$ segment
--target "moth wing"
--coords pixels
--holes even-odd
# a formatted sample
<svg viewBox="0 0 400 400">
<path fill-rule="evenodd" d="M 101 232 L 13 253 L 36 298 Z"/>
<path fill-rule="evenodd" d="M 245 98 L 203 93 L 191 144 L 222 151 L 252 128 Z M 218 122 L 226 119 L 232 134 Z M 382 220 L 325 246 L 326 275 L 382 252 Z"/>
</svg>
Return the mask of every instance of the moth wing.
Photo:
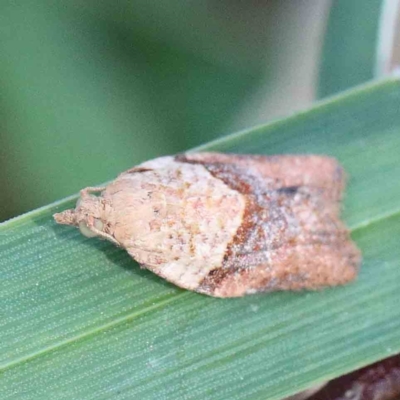
<svg viewBox="0 0 400 400">
<path fill-rule="evenodd" d="M 248 266 L 236 269 L 229 272 L 225 270 L 217 270 L 205 279 L 199 291 L 208 294 L 218 297 L 236 297 L 259 292 L 268 292 L 286 290 L 314 290 L 348 283 L 356 277 L 359 261 L 359 252 L 352 243 L 346 240 L 339 240 L 326 244 L 317 243 L 299 246 L 284 245 L 278 249 L 265 251 L 264 254 L 253 253 L 251 257 L 242 256 L 242 262 Z M 252 262 L 252 258 L 258 257 L 262 258 L 266 255 L 269 260 L 260 263 Z"/>
<path fill-rule="evenodd" d="M 177 160 L 182 161 L 191 162 L 211 166 L 225 165 L 240 169 L 248 173 L 256 175 L 269 181 L 273 181 L 276 188 L 292 188 L 302 186 L 307 186 L 320 188 L 324 191 L 324 195 L 334 200 L 341 199 L 345 184 L 345 173 L 337 160 L 331 157 L 314 155 L 276 155 L 270 156 L 211 153 L 189 153 L 177 156 Z"/>
<path fill-rule="evenodd" d="M 215 176 L 246 197 L 246 210 L 241 226 L 227 249 L 222 267 L 212 270 L 199 287 L 198 291 L 220 297 L 234 297 L 256 292 L 282 290 L 314 289 L 342 284 L 355 278 L 360 260 L 360 252 L 350 238 L 346 228 L 339 218 L 340 206 L 339 202 L 344 185 L 344 175 L 339 164 L 332 158 L 316 156 L 241 156 L 205 153 L 185 155 L 187 162 L 201 163 Z"/>
</svg>

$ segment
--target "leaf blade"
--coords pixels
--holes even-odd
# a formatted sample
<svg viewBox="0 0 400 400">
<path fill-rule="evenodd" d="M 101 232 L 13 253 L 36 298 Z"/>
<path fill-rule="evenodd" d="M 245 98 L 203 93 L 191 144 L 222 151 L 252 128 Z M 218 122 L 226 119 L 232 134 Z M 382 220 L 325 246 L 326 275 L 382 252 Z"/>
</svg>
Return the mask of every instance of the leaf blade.
<svg viewBox="0 0 400 400">
<path fill-rule="evenodd" d="M 338 157 L 350 174 L 351 182 L 345 201 L 345 218 L 354 229 L 353 235 L 363 251 L 365 261 L 358 281 L 354 284 L 317 293 L 280 293 L 225 300 L 209 298 L 173 287 L 146 271 L 139 270 L 124 252 L 107 243 L 85 239 L 75 230 L 55 225 L 50 215 L 74 203 L 71 199 L 21 217 L 0 226 L 1 265 L 3 276 L 0 307 L 4 312 L 0 334 L 3 398 L 33 399 L 38 398 L 113 398 L 117 393 L 120 398 L 259 398 L 279 398 L 317 382 L 337 375 L 400 351 L 400 339 L 396 337 L 400 312 L 391 306 L 398 290 L 400 253 L 396 239 L 400 233 L 399 199 L 400 191 L 396 178 L 400 173 L 400 163 L 397 156 L 400 146 L 400 117 L 396 109 L 400 96 L 400 82 L 395 79 L 358 89 L 330 100 L 294 117 L 211 143 L 206 147 L 210 150 L 265 153 L 296 152 L 326 153 Z"/>
</svg>

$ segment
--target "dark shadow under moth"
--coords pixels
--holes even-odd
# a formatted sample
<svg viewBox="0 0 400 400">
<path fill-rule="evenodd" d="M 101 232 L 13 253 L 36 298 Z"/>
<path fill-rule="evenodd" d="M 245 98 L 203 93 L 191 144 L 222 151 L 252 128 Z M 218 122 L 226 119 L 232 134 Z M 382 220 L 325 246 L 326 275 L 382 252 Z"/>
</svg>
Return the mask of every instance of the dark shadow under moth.
<svg viewBox="0 0 400 400">
<path fill-rule="evenodd" d="M 127 250 L 130 255 L 144 267 L 165 279 L 183 288 L 218 297 L 237 297 L 252 293 L 282 290 L 313 290 L 347 283 L 356 277 L 361 257 L 340 217 L 340 202 L 345 184 L 345 176 L 342 168 L 335 159 L 317 155 L 287 155 L 269 156 L 198 153 L 163 157 L 148 161 L 123 173 L 105 187 L 83 189 L 75 209 L 53 215 L 57 223 L 78 226 L 84 235 L 102 237 Z"/>
</svg>

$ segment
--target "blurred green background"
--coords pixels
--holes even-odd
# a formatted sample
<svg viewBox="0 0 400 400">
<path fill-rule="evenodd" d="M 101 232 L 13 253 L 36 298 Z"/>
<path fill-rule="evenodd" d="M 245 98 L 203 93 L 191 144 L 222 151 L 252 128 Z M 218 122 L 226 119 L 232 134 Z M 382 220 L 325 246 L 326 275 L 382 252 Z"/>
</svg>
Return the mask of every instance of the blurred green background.
<svg viewBox="0 0 400 400">
<path fill-rule="evenodd" d="M 0 0 L 0 221 L 74 193 L 83 187 L 110 180 L 120 172 L 146 159 L 184 150 L 229 133 L 287 115 L 307 107 L 315 100 L 388 73 L 392 66 L 396 35 L 397 2 L 376 0 L 229 1 L 225 0 L 191 1 L 97 0 L 54 2 L 41 0 L 16 2 Z"/>
</svg>

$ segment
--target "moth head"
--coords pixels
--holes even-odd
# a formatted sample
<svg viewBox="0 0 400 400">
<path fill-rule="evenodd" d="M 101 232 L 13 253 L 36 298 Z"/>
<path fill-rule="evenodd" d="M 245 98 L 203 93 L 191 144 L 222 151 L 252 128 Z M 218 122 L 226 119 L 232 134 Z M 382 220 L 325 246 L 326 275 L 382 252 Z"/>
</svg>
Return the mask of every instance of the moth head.
<svg viewBox="0 0 400 400">
<path fill-rule="evenodd" d="M 91 188 L 85 188 L 80 193 L 80 197 L 77 202 L 75 209 L 70 209 L 60 213 L 54 214 L 54 218 L 57 223 L 66 225 L 70 225 L 78 227 L 81 233 L 86 237 L 103 236 L 104 225 L 102 217 L 104 213 L 104 206 L 102 197 L 92 194 L 95 190 Z"/>
</svg>

